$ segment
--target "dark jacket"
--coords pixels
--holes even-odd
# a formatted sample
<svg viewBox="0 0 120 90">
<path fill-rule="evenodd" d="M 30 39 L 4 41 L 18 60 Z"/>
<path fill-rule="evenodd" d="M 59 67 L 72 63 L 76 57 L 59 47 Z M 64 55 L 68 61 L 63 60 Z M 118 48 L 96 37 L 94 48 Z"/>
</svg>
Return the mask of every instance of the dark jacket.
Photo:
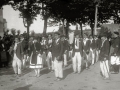
<svg viewBox="0 0 120 90">
<path fill-rule="evenodd" d="M 69 45 L 67 40 L 62 41 L 63 43 L 63 53 L 66 52 L 64 51 L 69 49 Z"/>
<path fill-rule="evenodd" d="M 90 47 L 91 49 L 95 49 L 95 40 L 93 38 L 92 43 L 90 40 Z"/>
<path fill-rule="evenodd" d="M 23 44 L 19 43 L 17 44 L 17 48 L 15 52 L 14 49 L 15 44 L 12 45 L 9 51 L 10 51 L 11 56 L 14 57 L 14 53 L 16 52 L 16 56 L 21 60 L 22 60 L 23 50 L 22 45 Z"/>
<path fill-rule="evenodd" d="M 103 43 L 103 46 L 101 46 L 100 53 L 100 58 L 99 56 L 100 61 L 103 61 L 105 57 L 108 61 L 109 57 L 110 45 L 109 41 L 108 40 L 104 40 L 106 41 Z"/>
<path fill-rule="evenodd" d="M 83 40 L 81 40 L 83 39 L 79 40 L 79 50 L 76 50 L 75 47 L 75 40 L 74 38 L 73 46 L 73 50 L 72 57 L 74 57 L 76 51 L 77 53 L 79 51 L 81 56 L 83 56 Z"/>
<path fill-rule="evenodd" d="M 56 44 L 55 40 L 53 41 L 52 46 L 52 51 L 51 49 L 52 53 L 52 57 L 54 61 L 54 58 L 58 58 L 59 57 L 58 61 L 62 61 L 63 49 L 63 44 L 61 40 L 59 39 L 57 43 Z"/>
<path fill-rule="evenodd" d="M 30 50 L 31 62 L 33 64 L 37 64 L 37 56 L 38 54 L 42 54 L 41 46 L 40 43 L 36 42 L 38 43 L 32 43 L 30 46 Z"/>
<path fill-rule="evenodd" d="M 97 39 L 96 41 L 95 39 L 95 47 L 97 50 L 101 50 L 100 49 L 102 43 L 102 40 L 101 39 Z"/>
<path fill-rule="evenodd" d="M 85 45 L 83 42 L 83 50 L 87 53 L 89 53 L 90 49 L 90 40 L 87 40 Z"/>
<path fill-rule="evenodd" d="M 120 37 L 117 37 L 113 42 L 111 46 L 113 47 L 113 53 L 110 54 L 117 54 L 115 55 L 120 56 Z"/>
<path fill-rule="evenodd" d="M 27 52 L 28 48 L 28 42 L 24 40 L 20 43 L 22 44 L 23 52 L 25 54 L 29 53 Z"/>
</svg>

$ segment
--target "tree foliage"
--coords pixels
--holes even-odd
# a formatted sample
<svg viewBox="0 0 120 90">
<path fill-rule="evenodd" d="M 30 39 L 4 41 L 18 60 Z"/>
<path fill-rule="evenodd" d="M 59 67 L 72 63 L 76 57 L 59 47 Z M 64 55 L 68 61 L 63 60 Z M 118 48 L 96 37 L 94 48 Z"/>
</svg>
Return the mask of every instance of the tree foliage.
<svg viewBox="0 0 120 90">
<path fill-rule="evenodd" d="M 16 10 L 20 11 L 20 17 L 23 18 L 23 22 L 24 26 L 27 28 L 28 38 L 29 36 L 29 30 L 30 26 L 33 22 L 33 19 L 34 21 L 39 13 L 40 9 L 40 7 L 37 1 L 38 0 L 11 0 L 10 4 L 11 4 L 14 10 Z"/>
<path fill-rule="evenodd" d="M 46 32 L 47 26 L 47 22 L 48 18 L 52 18 L 56 21 L 60 21 L 64 22 L 65 19 L 67 22 L 68 23 L 76 24 L 77 22 L 81 27 L 81 31 L 82 29 L 82 25 L 85 24 L 89 24 L 93 31 L 94 27 L 95 17 L 95 11 L 96 5 L 98 8 L 98 16 L 97 14 L 98 21 L 97 23 L 99 24 L 108 22 L 109 19 L 111 19 L 111 15 L 116 23 L 120 23 L 120 0 L 4 0 L 0 1 L 1 6 L 7 3 L 9 2 L 7 1 L 11 1 L 11 3 L 10 3 L 15 10 L 19 10 L 20 12 L 20 17 L 24 18 L 23 19 L 24 26 L 28 28 L 28 32 L 30 26 L 33 22 L 33 21 L 38 14 L 42 15 L 45 22 L 44 23 L 44 32 Z"/>
</svg>

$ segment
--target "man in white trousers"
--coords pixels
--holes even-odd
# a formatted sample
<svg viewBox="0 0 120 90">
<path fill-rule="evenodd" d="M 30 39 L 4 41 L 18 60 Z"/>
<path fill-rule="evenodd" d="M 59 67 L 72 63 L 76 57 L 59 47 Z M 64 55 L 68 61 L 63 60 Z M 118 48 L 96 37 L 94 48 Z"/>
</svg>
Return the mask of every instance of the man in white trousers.
<svg viewBox="0 0 120 90">
<path fill-rule="evenodd" d="M 21 35 L 20 37 L 20 41 L 23 49 L 23 53 L 22 60 L 23 58 L 22 63 L 22 68 L 25 69 L 26 67 L 27 54 L 27 48 L 28 50 L 27 46 L 27 42 L 24 37 L 24 36 Z"/>
<path fill-rule="evenodd" d="M 47 46 L 47 60 L 46 58 L 47 62 L 47 65 L 49 70 L 53 71 L 54 70 L 54 66 L 52 58 L 52 53 L 51 53 L 53 38 L 52 40 L 52 35 L 50 34 L 48 35 Z"/>
<path fill-rule="evenodd" d="M 64 45 L 63 50 L 63 57 L 64 67 L 68 66 L 67 65 L 67 59 L 68 47 L 69 46 L 68 42 L 65 38 L 65 35 L 61 35 L 61 40 L 63 43 L 63 47 Z"/>
<path fill-rule="evenodd" d="M 22 57 L 23 49 L 21 43 L 19 42 L 19 38 L 17 37 L 15 37 L 15 44 L 10 47 L 10 52 L 13 57 L 13 61 L 12 65 L 15 73 L 15 75 L 17 75 L 21 76 L 22 72 L 21 70 L 22 66 Z"/>
<path fill-rule="evenodd" d="M 72 46 L 74 39 L 74 32 L 73 31 L 69 31 L 69 36 L 67 37 L 69 37 L 68 41 L 69 45 L 69 54 L 68 55 L 70 60 L 72 60 Z"/>
<path fill-rule="evenodd" d="M 95 39 L 95 50 L 96 54 L 95 58 L 95 62 L 98 62 L 99 58 L 100 48 L 102 43 L 101 38 L 100 40 L 96 34 Z"/>
<path fill-rule="evenodd" d="M 95 41 L 92 35 L 88 36 L 90 37 L 90 52 L 92 56 L 92 65 L 96 64 L 95 63 Z"/>
<path fill-rule="evenodd" d="M 90 39 L 89 41 L 88 36 L 89 35 L 85 34 L 84 34 L 83 38 L 84 36 L 83 43 L 83 52 L 84 58 L 86 65 L 86 69 L 90 68 L 89 67 L 88 64 L 89 60 L 88 57 L 89 59 L 90 46 Z"/>
<path fill-rule="evenodd" d="M 80 40 L 79 36 L 79 32 L 76 31 L 75 33 L 75 37 L 73 45 L 73 51 L 72 55 L 73 69 L 73 73 L 80 73 L 81 71 L 81 65 L 83 52 L 83 42 L 84 41 Z"/>
<path fill-rule="evenodd" d="M 63 44 L 61 40 L 60 39 L 60 33 L 58 32 L 57 31 L 54 35 L 55 40 L 53 41 L 52 46 L 52 57 L 54 64 L 55 78 L 56 76 L 57 80 L 61 80 L 63 77 L 63 67 L 62 69 L 63 62 L 62 58 L 63 54 Z"/>
<path fill-rule="evenodd" d="M 100 51 L 100 58 L 99 56 L 100 62 L 100 68 L 104 79 L 109 79 L 109 63 L 108 65 L 109 56 L 110 44 L 105 34 L 101 36 L 102 42 L 101 48 Z"/>
</svg>

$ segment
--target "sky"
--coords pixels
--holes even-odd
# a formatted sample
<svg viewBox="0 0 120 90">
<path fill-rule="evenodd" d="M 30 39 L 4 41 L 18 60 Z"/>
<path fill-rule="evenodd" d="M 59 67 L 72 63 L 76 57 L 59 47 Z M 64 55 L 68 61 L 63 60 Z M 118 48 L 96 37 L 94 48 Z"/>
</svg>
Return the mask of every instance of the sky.
<svg viewBox="0 0 120 90">
<path fill-rule="evenodd" d="M 25 31 L 26 31 L 26 29 L 23 24 L 23 19 L 19 17 L 19 13 L 21 13 L 19 11 L 15 11 L 11 6 L 5 5 L 7 6 L 3 6 L 3 19 L 4 17 L 7 21 L 7 27 L 8 29 L 15 28 L 17 30 L 21 30 L 21 33 Z M 34 21 L 30 28 L 30 31 L 34 30 L 36 33 L 42 33 L 43 31 L 44 21 L 40 19 L 40 15 L 38 15 L 37 18 L 37 20 L 34 20 Z M 54 31 L 52 30 L 56 27 L 52 28 L 48 28 L 49 30 L 48 29 L 49 33 L 51 31 Z"/>
<path fill-rule="evenodd" d="M 23 24 L 23 20 L 24 19 L 20 18 L 19 14 L 20 12 L 19 11 L 15 11 L 11 6 L 7 5 L 5 6 L 3 6 L 3 19 L 4 17 L 7 21 L 7 28 L 10 29 L 15 28 L 17 30 L 21 30 L 21 34 L 22 33 L 27 30 L 24 26 Z M 33 30 L 37 33 L 42 33 L 43 31 L 44 21 L 40 19 L 40 15 L 38 15 L 37 18 L 37 20 L 34 20 L 34 21 L 30 28 L 30 31 L 34 31 Z M 53 30 L 56 31 L 58 30 L 58 27 L 48 27 L 47 30 L 47 32 L 52 32 Z M 75 30 L 75 28 L 77 27 L 73 26 L 68 27 L 73 30 Z M 89 28 L 90 27 L 85 27 L 85 28 Z M 82 28 L 84 29 L 84 27 Z"/>
</svg>

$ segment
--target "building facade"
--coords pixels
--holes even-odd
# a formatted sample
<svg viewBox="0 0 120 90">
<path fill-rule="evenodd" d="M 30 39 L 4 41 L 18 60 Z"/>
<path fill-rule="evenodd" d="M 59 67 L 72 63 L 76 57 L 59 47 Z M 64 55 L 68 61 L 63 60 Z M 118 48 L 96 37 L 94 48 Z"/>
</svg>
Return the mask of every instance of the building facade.
<svg viewBox="0 0 120 90">
<path fill-rule="evenodd" d="M 7 23 L 6 19 L 3 18 L 3 9 L 0 9 L 0 36 L 3 36 L 5 31 L 7 30 Z"/>
</svg>

